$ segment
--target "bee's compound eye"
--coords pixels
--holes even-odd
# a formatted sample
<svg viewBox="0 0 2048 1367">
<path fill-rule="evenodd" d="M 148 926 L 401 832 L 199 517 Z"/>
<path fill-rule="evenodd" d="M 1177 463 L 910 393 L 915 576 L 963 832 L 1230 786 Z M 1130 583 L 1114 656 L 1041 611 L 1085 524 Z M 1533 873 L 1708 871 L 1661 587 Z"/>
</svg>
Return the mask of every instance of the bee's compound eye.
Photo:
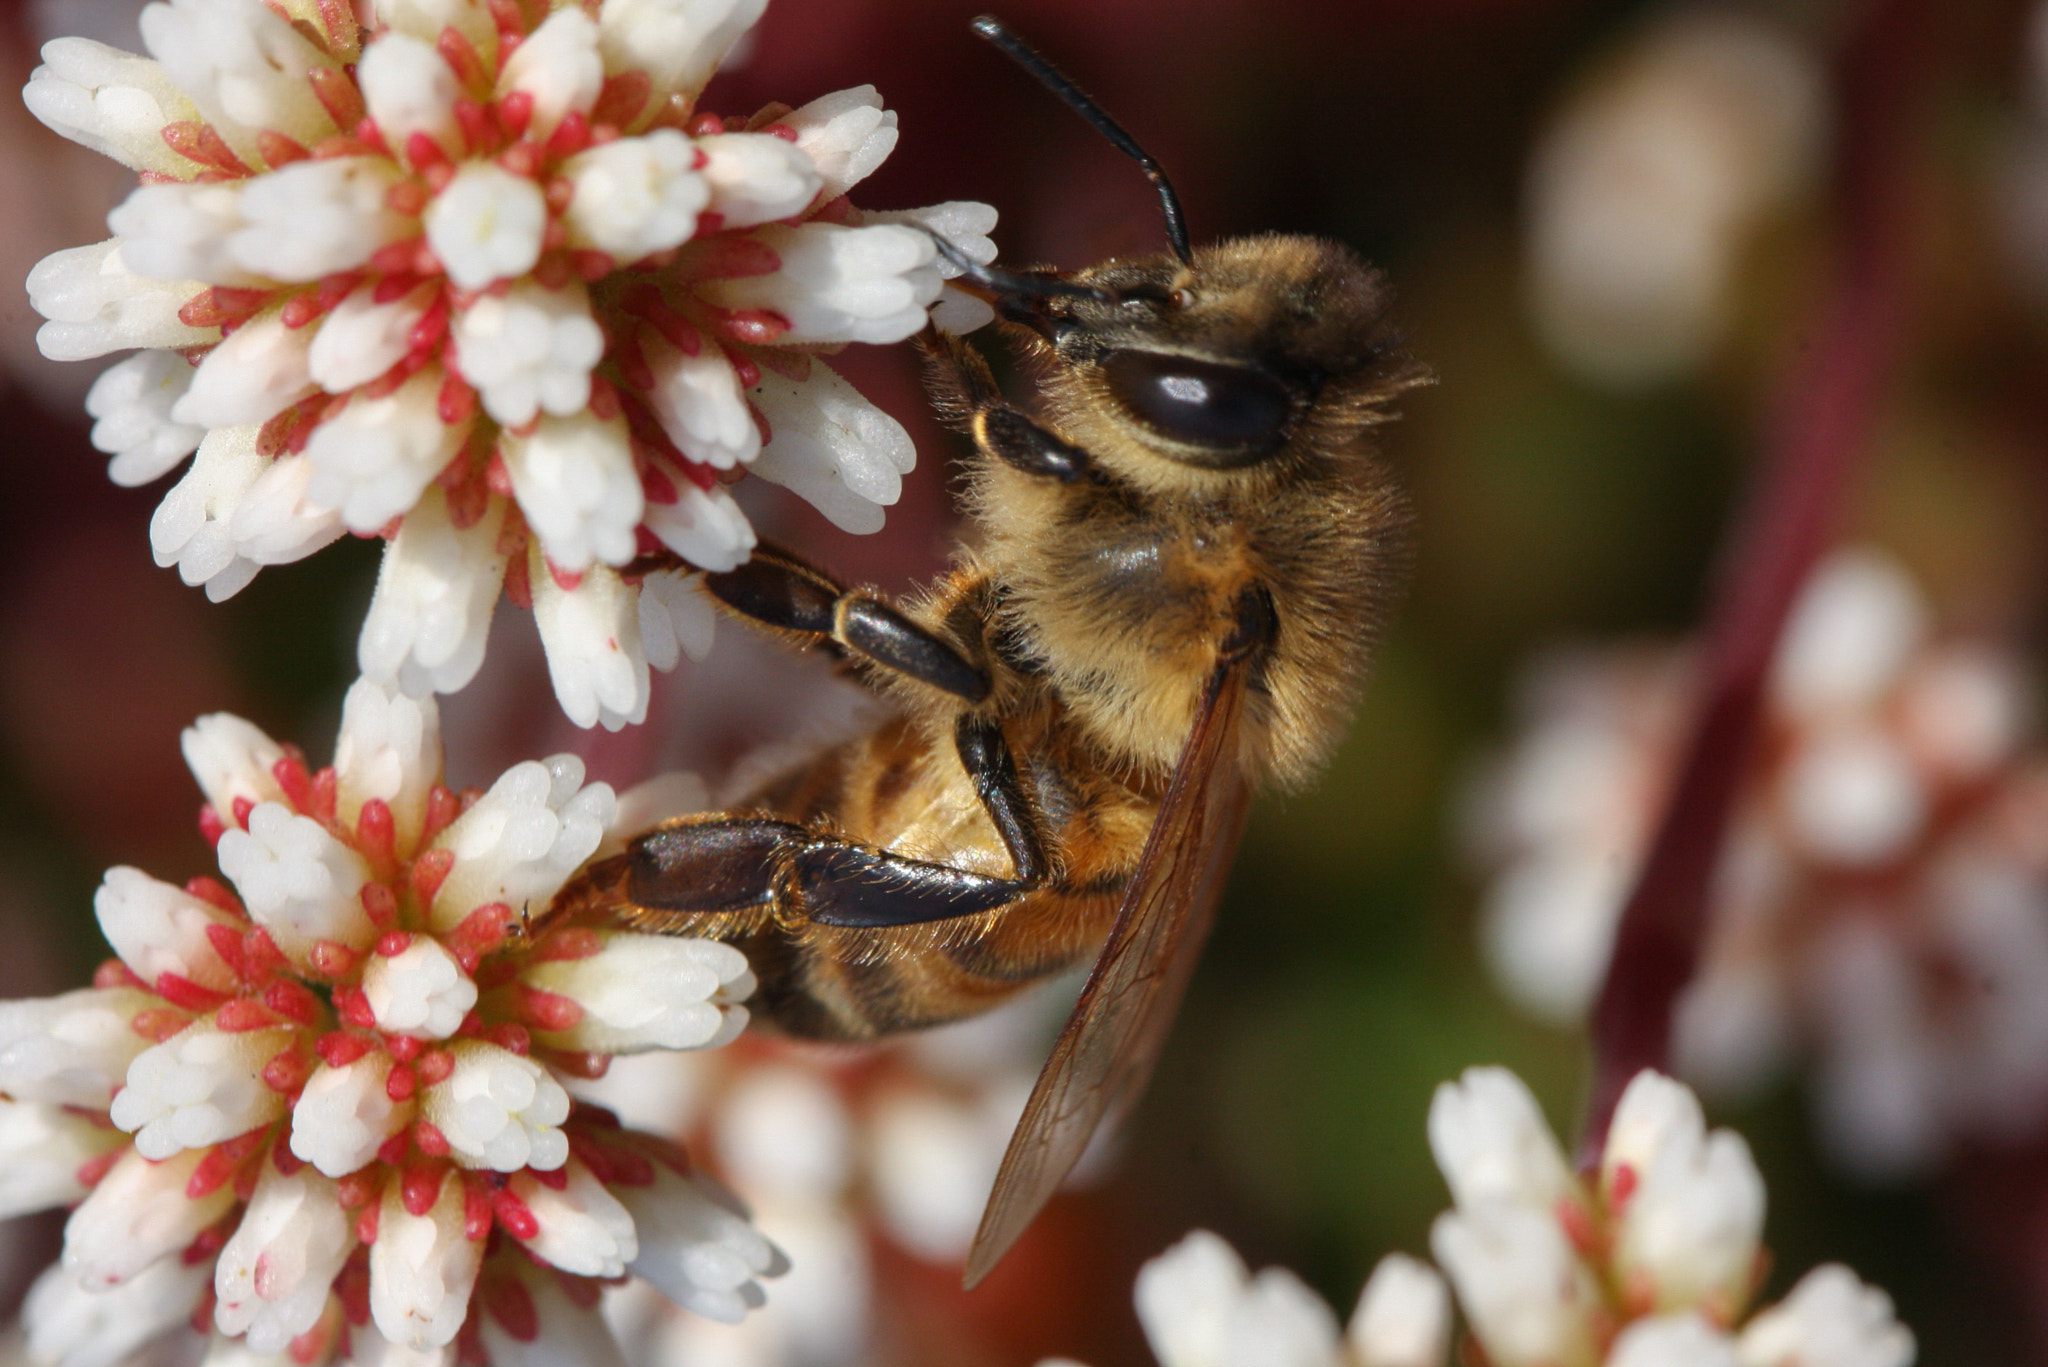
<svg viewBox="0 0 2048 1367">
<path fill-rule="evenodd" d="M 1294 402 L 1282 383 L 1258 369 L 1201 360 L 1183 355 L 1125 350 L 1111 353 L 1100 365 L 1112 392 L 1135 417 L 1168 438 L 1224 452 L 1259 454 L 1279 444 L 1284 438 L 1294 412 Z"/>
</svg>

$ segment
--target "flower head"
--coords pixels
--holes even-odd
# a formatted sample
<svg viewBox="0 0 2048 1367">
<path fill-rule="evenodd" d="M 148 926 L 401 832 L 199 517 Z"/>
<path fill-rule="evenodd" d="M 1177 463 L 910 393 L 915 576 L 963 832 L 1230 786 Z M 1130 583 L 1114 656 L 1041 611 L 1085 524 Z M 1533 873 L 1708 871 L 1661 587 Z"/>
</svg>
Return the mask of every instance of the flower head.
<svg viewBox="0 0 2048 1367">
<path fill-rule="evenodd" d="M 31 1299 L 28 1330 L 40 1353 L 83 1367 L 191 1316 L 207 1283 L 216 1330 L 308 1365 L 345 1351 L 362 1362 L 371 1339 L 438 1360 L 452 1344 L 533 1343 L 566 1315 L 597 1336 L 596 1281 L 637 1273 L 697 1311 L 735 1319 L 762 1298 L 757 1279 L 780 1269 L 781 1257 L 677 1148 L 572 1100 L 563 1081 L 601 1072 L 612 1053 L 719 1046 L 740 1032 L 753 979 L 731 946 L 586 928 L 518 929 L 598 847 L 615 815 L 615 797 L 568 756 L 515 766 L 484 792 L 443 787 L 436 707 L 362 680 L 348 694 L 334 766 L 313 772 L 299 755 L 232 716 L 205 717 L 186 733 L 186 755 L 209 800 L 201 815 L 226 881 L 198 878 L 181 888 L 124 867 L 108 872 L 95 907 L 115 954 L 88 990 L 45 1001 L 0 1004 L 0 1140 L 17 1170 L 0 1188 L 8 1213 L 76 1200 L 61 1261 Z"/>
<path fill-rule="evenodd" d="M 645 716 L 649 663 L 665 668 L 702 639 L 704 611 L 665 574 L 621 576 L 641 554 L 663 547 L 700 569 L 728 570 L 748 556 L 754 535 L 726 488 L 745 469 L 792 488 L 848 530 L 874 531 L 915 457 L 904 429 L 851 391 L 818 357 L 851 342 L 895 342 L 923 327 L 953 267 L 936 254 L 932 231 L 985 258 L 994 211 L 975 203 L 865 216 L 845 196 L 895 145 L 895 121 L 868 87 L 731 119 L 700 107 L 701 88 L 763 0 L 603 0 L 602 4 L 167 0 L 143 11 L 144 58 L 79 38 L 49 43 L 25 98 L 53 129 L 136 168 L 144 182 L 110 217 L 114 238 L 47 257 L 29 279 L 46 355 L 70 360 L 141 348 L 100 376 L 87 401 L 117 482 L 145 484 L 194 456 L 150 527 L 156 559 L 223 599 L 267 565 L 294 561 L 349 533 L 390 541 L 358 650 L 365 675 L 417 695 L 460 688 L 476 673 L 498 591 L 534 608 L 561 703 L 573 721 L 616 728 Z M 941 321 L 967 327 L 989 316 L 956 295 Z"/>
<path fill-rule="evenodd" d="M 1801 1279 L 1784 1300 L 1741 1322 L 1761 1270 L 1762 1183 L 1741 1138 L 1728 1131 L 1707 1132 L 1696 1099 L 1683 1086 L 1650 1071 L 1637 1076 L 1623 1095 L 1595 1178 L 1552 1183 L 1565 1162 L 1524 1084 L 1502 1069 L 1478 1068 L 1439 1088 L 1430 1112 L 1430 1140 L 1455 1202 L 1436 1222 L 1431 1245 L 1444 1274 L 1404 1254 L 1390 1254 L 1375 1268 L 1344 1331 L 1323 1301 L 1284 1268 L 1252 1274 L 1227 1242 L 1200 1230 L 1142 1269 L 1136 1289 L 1137 1312 L 1161 1367 L 1217 1367 L 1255 1361 L 1281 1367 L 1445 1367 L 1450 1358 L 1453 1290 L 1471 1341 L 1466 1360 L 1502 1367 L 1910 1367 L 1916 1351 L 1913 1335 L 1894 1318 L 1889 1298 L 1839 1265 L 1822 1266 Z"/>
</svg>

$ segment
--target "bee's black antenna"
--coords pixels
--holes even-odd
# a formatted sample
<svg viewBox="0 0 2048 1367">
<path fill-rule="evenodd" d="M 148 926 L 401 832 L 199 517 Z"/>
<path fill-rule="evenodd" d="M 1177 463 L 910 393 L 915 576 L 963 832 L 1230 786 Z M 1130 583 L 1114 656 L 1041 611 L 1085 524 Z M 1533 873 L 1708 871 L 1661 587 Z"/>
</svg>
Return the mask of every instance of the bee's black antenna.
<svg viewBox="0 0 2048 1367">
<path fill-rule="evenodd" d="M 1084 298 L 1105 302 L 1116 302 L 1120 296 L 1100 287 L 1077 283 L 1057 275 L 1041 272 L 1010 272 L 974 261 L 944 236 L 928 228 L 921 229 L 933 240 L 936 250 L 960 272 L 955 280 L 974 284 L 995 296 L 1046 299 L 1058 297 Z"/>
<path fill-rule="evenodd" d="M 1191 253 L 1180 202 L 1159 163 L 1069 78 L 994 17 L 985 15 L 973 20 L 971 26 L 978 35 L 990 41 L 1104 135 L 1117 149 L 1138 162 L 1159 193 L 1169 244 L 1183 264 L 1191 261 Z"/>
</svg>

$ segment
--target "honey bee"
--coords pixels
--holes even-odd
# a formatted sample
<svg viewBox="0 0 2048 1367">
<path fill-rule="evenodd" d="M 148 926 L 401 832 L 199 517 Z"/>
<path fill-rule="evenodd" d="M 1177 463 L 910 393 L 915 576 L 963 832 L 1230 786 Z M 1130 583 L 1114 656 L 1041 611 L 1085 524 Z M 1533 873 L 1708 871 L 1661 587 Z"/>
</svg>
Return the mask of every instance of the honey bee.
<svg viewBox="0 0 2048 1367">
<path fill-rule="evenodd" d="M 1353 710 L 1378 624 L 1399 577 L 1406 507 L 1368 439 L 1395 395 L 1425 380 L 1387 321 L 1385 282 L 1342 246 L 1277 234 L 1190 248 L 1176 195 L 1153 159 L 1068 80 L 991 18 L 974 25 L 1142 165 L 1161 196 L 1170 251 L 1069 272 L 980 267 L 939 242 L 967 285 L 992 302 L 1039 383 L 1030 412 L 1006 400 L 981 354 L 959 337 L 931 333 L 923 345 L 938 412 L 973 440 L 965 503 L 976 535 L 925 594 L 899 607 L 774 548 L 703 582 L 724 608 L 793 641 L 830 650 L 896 705 L 892 719 L 771 782 L 732 809 L 663 822 L 571 882 L 546 916 L 729 941 L 744 950 L 760 981 L 755 1012 L 791 1036 L 859 1042 L 973 1015 L 1092 955 L 1095 964 L 1010 1141 L 965 1271 L 969 1287 L 986 1274 L 1052 1195 L 1108 1109 L 1142 1089 L 1187 983 L 1255 785 L 1300 789 L 1327 758 Z"/>
</svg>

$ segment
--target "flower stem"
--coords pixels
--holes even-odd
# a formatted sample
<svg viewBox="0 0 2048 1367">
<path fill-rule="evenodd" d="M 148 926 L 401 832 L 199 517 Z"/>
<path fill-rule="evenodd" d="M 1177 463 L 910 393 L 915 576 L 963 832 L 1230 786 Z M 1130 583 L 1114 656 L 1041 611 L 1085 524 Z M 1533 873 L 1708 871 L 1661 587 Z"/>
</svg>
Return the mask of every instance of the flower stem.
<svg viewBox="0 0 2048 1367">
<path fill-rule="evenodd" d="M 1838 83 L 1842 135 L 1836 185 L 1838 273 L 1820 308 L 1807 362 L 1794 369 L 1762 434 L 1753 485 L 1720 553 L 1693 729 L 1647 858 L 1617 925 L 1613 953 L 1590 1027 L 1595 1071 L 1580 1153 L 1598 1155 L 1623 1088 L 1643 1068 L 1668 1069 L 1673 1008 L 1697 967 L 1709 926 L 1712 885 L 1729 818 L 1758 725 L 1768 666 L 1797 593 L 1828 543 L 1858 462 L 1867 450 L 1906 318 L 1904 268 L 1911 232 L 1910 142 L 1919 126 L 1915 118 L 1937 66 L 1940 0 L 1888 0 L 1868 7 L 1841 55 Z"/>
</svg>

